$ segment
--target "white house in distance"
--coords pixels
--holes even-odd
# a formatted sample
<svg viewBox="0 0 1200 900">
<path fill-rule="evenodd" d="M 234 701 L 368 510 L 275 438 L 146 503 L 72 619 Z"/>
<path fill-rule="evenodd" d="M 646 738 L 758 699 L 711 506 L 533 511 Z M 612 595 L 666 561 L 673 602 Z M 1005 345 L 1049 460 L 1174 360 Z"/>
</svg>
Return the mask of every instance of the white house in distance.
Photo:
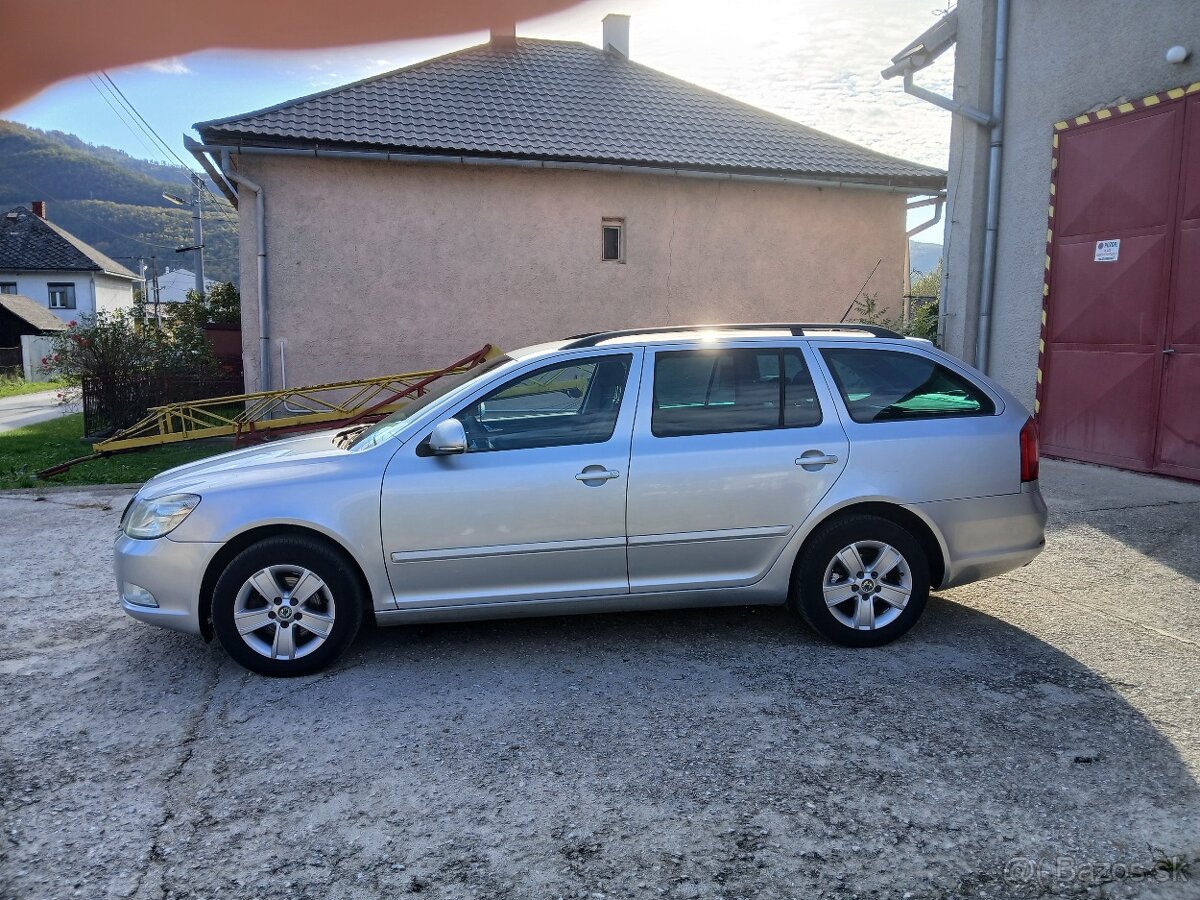
<svg viewBox="0 0 1200 900">
<path fill-rule="evenodd" d="M 21 206 L 8 210 L 0 224 L 0 294 L 17 294 L 33 299 L 66 322 L 97 313 L 132 306 L 134 285 L 141 281 L 136 274 L 46 219 L 45 202 L 33 201 L 31 209 Z"/>
<path fill-rule="evenodd" d="M 172 269 L 168 267 L 165 272 L 157 276 L 158 299 L 159 303 L 179 303 L 184 301 L 188 292 L 195 289 L 195 273 L 189 270 L 181 268 Z M 204 285 L 206 293 L 219 284 L 215 279 L 204 278 Z M 155 299 L 154 295 L 153 278 L 148 282 L 150 293 L 149 298 L 152 303 Z"/>
</svg>

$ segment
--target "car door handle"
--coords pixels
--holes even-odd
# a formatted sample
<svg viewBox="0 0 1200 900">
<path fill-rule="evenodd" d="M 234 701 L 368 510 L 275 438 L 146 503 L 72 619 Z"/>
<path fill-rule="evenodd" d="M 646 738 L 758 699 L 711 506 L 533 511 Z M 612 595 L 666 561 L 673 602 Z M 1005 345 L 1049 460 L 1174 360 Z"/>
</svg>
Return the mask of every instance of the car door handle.
<svg viewBox="0 0 1200 900">
<path fill-rule="evenodd" d="M 586 470 L 575 475 L 575 480 L 583 482 L 594 481 L 604 481 L 618 478 L 620 474 L 617 470 L 605 470 L 598 467 L 590 471 Z"/>
<path fill-rule="evenodd" d="M 821 467 L 827 465 L 836 464 L 839 460 L 838 456 L 833 454 L 821 454 L 820 451 L 808 451 L 804 454 L 795 460 L 795 464 L 806 468 L 811 467 Z"/>
</svg>

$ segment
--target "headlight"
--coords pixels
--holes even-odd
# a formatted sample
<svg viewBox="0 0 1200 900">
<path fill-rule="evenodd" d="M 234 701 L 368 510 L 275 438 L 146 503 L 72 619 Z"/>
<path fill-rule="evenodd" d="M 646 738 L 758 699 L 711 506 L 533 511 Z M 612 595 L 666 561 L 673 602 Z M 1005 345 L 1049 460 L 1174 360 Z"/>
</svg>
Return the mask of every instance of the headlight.
<svg viewBox="0 0 1200 900">
<path fill-rule="evenodd" d="M 189 494 L 174 494 L 152 499 L 138 499 L 128 507 L 122 519 L 121 527 L 125 534 L 132 538 L 141 539 L 153 539 L 165 536 L 181 524 L 201 500 L 200 496 Z"/>
</svg>

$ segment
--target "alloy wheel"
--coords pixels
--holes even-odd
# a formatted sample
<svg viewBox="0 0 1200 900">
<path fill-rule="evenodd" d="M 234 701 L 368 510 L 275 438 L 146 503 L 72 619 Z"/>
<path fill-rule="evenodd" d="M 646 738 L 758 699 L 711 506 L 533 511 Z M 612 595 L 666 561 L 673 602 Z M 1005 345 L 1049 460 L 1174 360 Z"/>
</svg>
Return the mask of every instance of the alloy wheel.
<svg viewBox="0 0 1200 900">
<path fill-rule="evenodd" d="M 872 631 L 889 625 L 899 617 L 908 603 L 913 591 L 913 576 L 908 562 L 898 550 L 884 542 L 864 540 L 847 545 L 834 556 L 826 567 L 822 587 L 825 602 L 831 614 L 845 627 L 860 631 Z"/>
<path fill-rule="evenodd" d="M 243 641 L 258 654 L 273 660 L 294 660 L 312 653 L 326 641 L 332 631 L 336 612 L 334 598 L 324 581 L 312 571 L 295 565 L 273 565 L 259 570 L 244 582 L 235 599 L 233 613 L 234 624 Z"/>
</svg>

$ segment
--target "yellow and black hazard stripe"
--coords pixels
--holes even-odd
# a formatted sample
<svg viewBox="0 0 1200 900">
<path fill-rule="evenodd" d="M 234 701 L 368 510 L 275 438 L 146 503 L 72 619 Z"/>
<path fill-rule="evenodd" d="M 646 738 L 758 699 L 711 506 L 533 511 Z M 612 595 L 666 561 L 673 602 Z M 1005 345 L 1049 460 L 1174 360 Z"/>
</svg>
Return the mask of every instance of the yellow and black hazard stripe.
<svg viewBox="0 0 1200 900">
<path fill-rule="evenodd" d="M 1044 276 L 1034 412 L 1039 417 L 1043 392 L 1043 372 L 1046 348 L 1048 313 L 1051 291 L 1051 264 L 1060 149 L 1060 133 L 1069 130 L 1119 117 L 1133 112 L 1150 108 L 1200 92 L 1200 81 L 1185 87 L 1177 87 L 1132 101 L 1124 102 L 1056 122 L 1052 139 L 1051 175 L 1050 194 L 1048 209 Z"/>
</svg>

